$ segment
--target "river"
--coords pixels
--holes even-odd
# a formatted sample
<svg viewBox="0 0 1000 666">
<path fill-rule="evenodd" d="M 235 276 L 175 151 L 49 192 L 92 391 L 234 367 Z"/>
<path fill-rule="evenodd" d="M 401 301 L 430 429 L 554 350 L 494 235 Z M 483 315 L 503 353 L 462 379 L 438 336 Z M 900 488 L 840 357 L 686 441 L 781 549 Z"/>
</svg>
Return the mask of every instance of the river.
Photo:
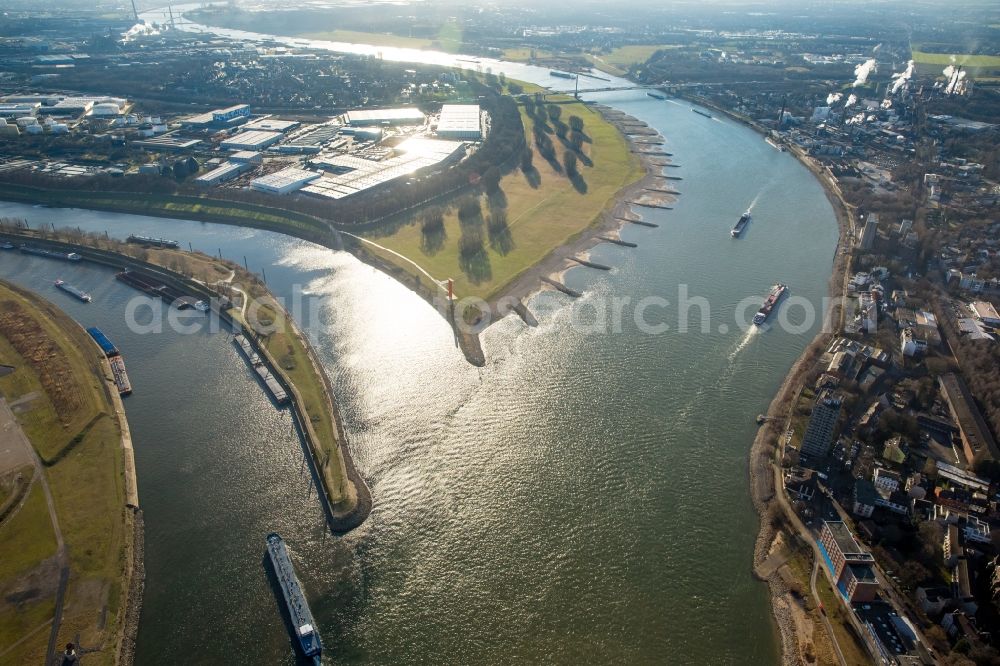
<svg viewBox="0 0 1000 666">
<path fill-rule="evenodd" d="M 123 322 L 130 291 L 101 268 L 0 252 L 0 276 L 44 294 L 84 324 L 103 327 L 125 355 L 136 392 L 125 403 L 135 443 L 140 499 L 146 518 L 147 585 L 136 663 L 295 663 L 295 654 L 262 566 L 264 534 L 275 529 L 286 536 L 333 663 L 624 663 L 776 663 L 778 651 L 766 586 L 750 575 L 757 521 L 748 496 L 747 459 L 757 413 L 763 411 L 788 369 L 817 331 L 819 321 L 803 321 L 808 303 L 817 312 L 826 291 L 838 234 L 834 214 L 818 183 L 802 165 L 735 122 L 693 114 L 685 102 L 655 100 L 635 91 L 590 95 L 647 122 L 666 136 L 682 195 L 672 211 L 642 211 L 659 229 L 630 226 L 621 235 L 640 247 L 597 246 L 593 260 L 615 267 L 608 273 L 577 267 L 566 275 L 569 286 L 587 293 L 574 307 L 565 296 L 546 291 L 530 303 L 542 322 L 532 329 L 513 317 L 496 324 L 483 336 L 488 365 L 481 370 L 467 365 L 438 313 L 399 284 L 349 256 L 279 234 L 187 221 L 0 203 L 0 214 L 124 236 L 133 233 L 170 237 L 264 270 L 273 292 L 305 303 L 300 315 L 337 390 L 356 465 L 372 486 L 375 508 L 365 525 L 342 538 L 328 534 L 289 414 L 272 408 L 224 334 L 134 334 Z M 777 280 L 788 284 L 792 295 L 777 313 L 789 325 L 744 332 L 735 314 L 744 298 L 761 298 Z M 626 304 L 619 330 L 597 330 L 595 311 L 613 298 L 665 297 L 671 305 L 647 309 L 646 321 L 671 325 L 658 335 L 640 329 Z M 700 331 L 698 307 L 690 311 L 691 331 L 679 332 L 678 303 L 681 287 L 711 306 L 708 331 Z M 50 287 L 57 276 L 92 291 L 95 302 L 81 305 Z M 738 216 L 752 203 L 754 220 L 739 241 L 728 235 Z"/>
</svg>

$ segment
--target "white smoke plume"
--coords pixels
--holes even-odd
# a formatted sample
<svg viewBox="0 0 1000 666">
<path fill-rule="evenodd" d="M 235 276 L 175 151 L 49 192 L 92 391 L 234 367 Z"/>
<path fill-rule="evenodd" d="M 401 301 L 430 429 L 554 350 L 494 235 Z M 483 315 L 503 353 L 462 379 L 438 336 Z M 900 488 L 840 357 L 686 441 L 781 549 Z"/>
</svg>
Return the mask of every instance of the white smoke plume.
<svg viewBox="0 0 1000 666">
<path fill-rule="evenodd" d="M 853 94 L 850 94 L 844 106 L 845 109 L 853 105 L 857 102 L 857 96 Z"/>
<path fill-rule="evenodd" d="M 963 95 L 967 90 L 966 72 L 952 65 L 948 65 L 943 71 L 946 81 L 944 93 L 948 95 Z"/>
<path fill-rule="evenodd" d="M 846 122 L 847 125 L 860 124 L 864 122 L 866 118 L 864 111 L 848 119 Z"/>
<path fill-rule="evenodd" d="M 152 25 L 144 23 L 138 23 L 123 34 L 123 41 L 128 42 L 145 35 L 157 35 L 161 33 Z"/>
<path fill-rule="evenodd" d="M 827 107 L 835 103 L 841 99 L 843 95 L 839 93 L 829 93 L 826 99 Z"/>
<path fill-rule="evenodd" d="M 865 84 L 869 78 L 870 74 L 877 70 L 877 61 L 872 58 L 856 66 L 855 71 L 856 80 L 853 84 L 854 87 Z"/>
<path fill-rule="evenodd" d="M 909 60 L 905 71 L 891 76 L 894 80 L 892 85 L 890 94 L 894 94 L 904 87 L 911 78 L 914 72 L 915 64 L 913 60 Z"/>
<path fill-rule="evenodd" d="M 880 105 L 881 109 L 889 109 L 892 105 L 892 100 L 888 99 L 884 99 Z"/>
</svg>

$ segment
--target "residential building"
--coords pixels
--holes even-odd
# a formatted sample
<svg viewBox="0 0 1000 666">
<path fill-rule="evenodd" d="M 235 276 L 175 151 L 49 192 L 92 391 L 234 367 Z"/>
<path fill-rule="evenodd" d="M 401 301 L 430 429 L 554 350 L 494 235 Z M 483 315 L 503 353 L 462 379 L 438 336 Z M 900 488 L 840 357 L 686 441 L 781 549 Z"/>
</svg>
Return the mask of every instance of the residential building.
<svg viewBox="0 0 1000 666">
<path fill-rule="evenodd" d="M 819 545 L 828 569 L 831 573 L 839 591 L 848 601 L 855 602 L 870 601 L 874 599 L 879 587 L 878 581 L 874 573 L 874 557 L 860 546 L 845 523 L 838 521 L 825 521 L 821 532 Z"/>
<path fill-rule="evenodd" d="M 900 477 L 896 472 L 883 468 L 877 468 L 873 476 L 873 482 L 876 488 L 891 493 L 900 489 Z"/>
<path fill-rule="evenodd" d="M 804 435 L 801 449 L 802 453 L 816 457 L 823 457 L 827 455 L 833 440 L 835 427 L 841 411 L 841 400 L 828 392 L 824 392 L 817 400 L 813 407 L 812 413 Z"/>
<path fill-rule="evenodd" d="M 866 479 L 856 479 L 853 491 L 853 497 L 852 512 L 857 516 L 863 518 L 871 517 L 878 500 L 878 495 L 873 484 Z"/>
</svg>

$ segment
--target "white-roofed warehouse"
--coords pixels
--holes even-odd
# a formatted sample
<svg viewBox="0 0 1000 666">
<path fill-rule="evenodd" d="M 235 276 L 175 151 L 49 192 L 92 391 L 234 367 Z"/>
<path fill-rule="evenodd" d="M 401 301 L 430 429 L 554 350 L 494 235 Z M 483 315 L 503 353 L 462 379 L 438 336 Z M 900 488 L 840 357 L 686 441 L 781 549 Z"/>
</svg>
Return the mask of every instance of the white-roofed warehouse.
<svg viewBox="0 0 1000 666">
<path fill-rule="evenodd" d="M 319 178 L 321 174 L 294 167 L 290 167 L 250 181 L 250 187 L 254 190 L 282 195 L 298 190 L 310 182 Z"/>
<path fill-rule="evenodd" d="M 224 149 L 244 151 L 259 151 L 264 149 L 280 140 L 284 136 L 279 132 L 253 130 L 240 133 L 232 137 L 221 142 L 220 146 Z"/>
<path fill-rule="evenodd" d="M 420 124 L 424 122 L 425 115 L 416 108 L 408 107 L 408 108 L 374 109 L 353 110 L 345 114 L 349 124 L 356 127 L 375 125 L 405 125 Z"/>
<path fill-rule="evenodd" d="M 481 114 L 479 105 L 466 105 L 444 104 L 441 110 L 436 132 L 439 137 L 453 139 L 481 139 Z"/>
</svg>

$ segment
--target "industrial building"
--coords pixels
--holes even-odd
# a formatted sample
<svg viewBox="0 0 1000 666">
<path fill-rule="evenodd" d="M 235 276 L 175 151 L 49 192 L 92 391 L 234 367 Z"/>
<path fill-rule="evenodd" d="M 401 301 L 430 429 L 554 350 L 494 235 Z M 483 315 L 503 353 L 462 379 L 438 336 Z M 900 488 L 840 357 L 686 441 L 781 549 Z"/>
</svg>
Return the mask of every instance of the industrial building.
<svg viewBox="0 0 1000 666">
<path fill-rule="evenodd" d="M 408 107 L 407 108 L 354 110 L 345 114 L 345 119 L 348 124 L 356 127 L 378 125 L 409 125 L 422 124 L 425 119 L 425 115 L 416 108 Z"/>
<path fill-rule="evenodd" d="M 441 110 L 436 132 L 439 137 L 453 139 L 478 140 L 482 137 L 481 124 L 481 114 L 479 105 L 468 105 L 444 104 Z"/>
<path fill-rule="evenodd" d="M 845 523 L 840 521 L 824 521 L 819 544 L 826 565 L 836 583 L 836 587 L 843 597 L 851 602 L 860 602 L 871 601 L 875 599 L 879 586 L 874 570 L 874 557 L 860 546 Z"/>
<path fill-rule="evenodd" d="M 969 304 L 970 309 L 977 319 L 987 326 L 994 327 L 1000 327 L 1000 315 L 991 303 L 984 301 L 977 301 Z"/>
<path fill-rule="evenodd" d="M 283 120 L 275 118 L 260 118 L 249 122 L 242 126 L 242 130 L 258 130 L 278 132 L 283 133 L 295 129 L 301 124 L 297 121 Z"/>
<path fill-rule="evenodd" d="M 156 137 L 152 137 L 137 141 L 134 145 L 150 150 L 163 151 L 183 151 L 192 148 L 201 142 L 197 139 L 189 139 L 178 137 L 171 133 Z"/>
<path fill-rule="evenodd" d="M 254 190 L 273 194 L 284 195 L 300 189 L 312 181 L 320 178 L 320 174 L 295 167 L 290 167 L 251 181 L 250 187 Z"/>
<path fill-rule="evenodd" d="M 223 126 L 238 124 L 244 122 L 250 115 L 250 107 L 246 104 L 239 104 L 223 109 L 218 109 L 205 113 L 198 114 L 180 121 L 186 126 L 197 128 L 205 128 L 212 125 Z"/>
<path fill-rule="evenodd" d="M 969 465 L 981 459 L 996 460 L 1000 458 L 996 443 L 972 396 L 963 380 L 954 373 L 947 373 L 939 377 L 939 383 L 942 394 L 949 408 L 952 417 L 958 426 L 963 452 Z"/>
<path fill-rule="evenodd" d="M 260 152 L 254 151 L 239 151 L 229 155 L 229 161 L 234 162 L 257 164 L 258 165 L 262 163 L 262 156 Z"/>
<path fill-rule="evenodd" d="M 39 102 L 5 102 L 0 104 L 0 117 L 17 119 L 36 115 L 41 105 Z"/>
<path fill-rule="evenodd" d="M 285 153 L 310 154 L 319 153 L 323 146 L 334 140 L 340 131 L 342 126 L 337 123 L 328 123 L 321 125 L 306 128 L 293 134 L 276 149 L 280 152 Z"/>
<path fill-rule="evenodd" d="M 249 151 L 260 151 L 277 142 L 284 136 L 279 132 L 275 132 L 255 130 L 250 131 L 242 132 L 221 142 L 221 148 L 230 150 Z"/>
<path fill-rule="evenodd" d="M 217 185 L 232 179 L 252 169 L 255 165 L 249 162 L 245 162 L 227 161 L 216 168 L 196 178 L 195 182 L 200 185 L 209 186 Z"/>
<path fill-rule="evenodd" d="M 316 158 L 311 164 L 330 172 L 303 189 L 305 193 L 332 199 L 341 199 L 375 187 L 381 186 L 399 178 L 411 176 L 420 170 L 444 165 L 461 158 L 465 147 L 462 142 L 420 138 L 411 138 L 399 144 L 395 149 L 398 154 L 390 158 L 377 161 L 349 155 Z"/>
</svg>

